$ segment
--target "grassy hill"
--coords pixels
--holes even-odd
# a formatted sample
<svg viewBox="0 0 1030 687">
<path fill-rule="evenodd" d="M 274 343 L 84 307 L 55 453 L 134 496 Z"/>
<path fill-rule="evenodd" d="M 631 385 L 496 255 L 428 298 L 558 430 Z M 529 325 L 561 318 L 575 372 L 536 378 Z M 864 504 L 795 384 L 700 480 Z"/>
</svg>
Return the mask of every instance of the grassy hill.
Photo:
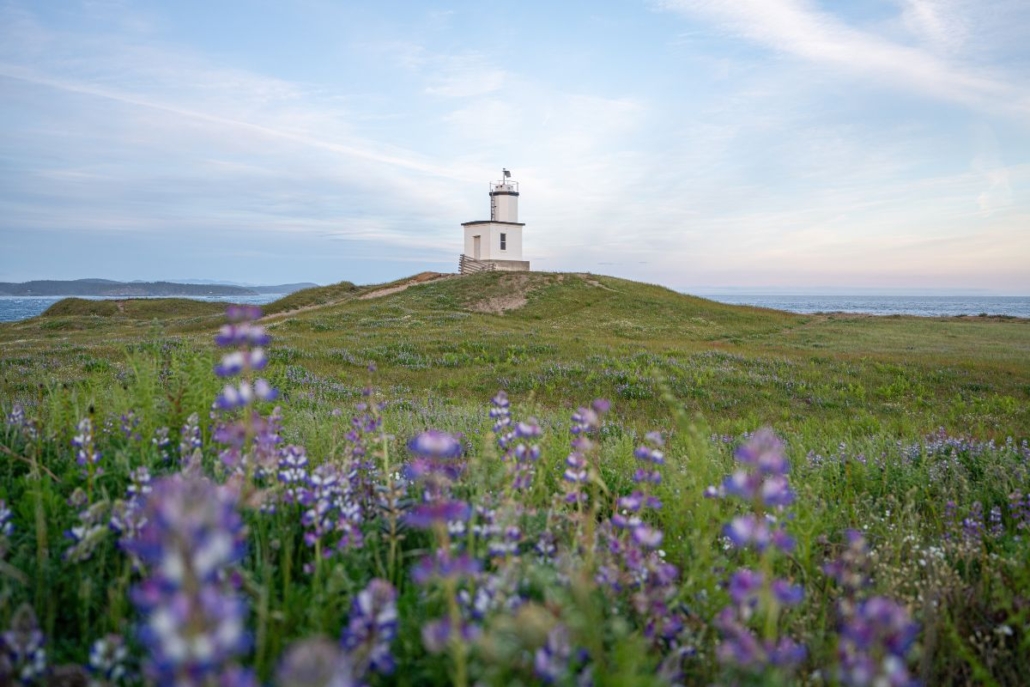
<svg viewBox="0 0 1030 687">
<path fill-rule="evenodd" d="M 1021 320 L 805 315 L 717 303 L 656 286 L 596 275 L 498 272 L 462 277 L 426 273 L 388 284 L 360 287 L 347 282 L 297 292 L 265 306 L 267 325 L 275 340 L 270 352 L 285 393 L 301 398 L 336 402 L 356 397 L 368 382 L 367 365 L 376 365 L 375 383 L 399 398 L 431 398 L 456 403 L 487 398 L 501 388 L 550 408 L 567 408 L 595 396 L 610 397 L 630 417 L 645 419 L 664 407 L 668 395 L 692 413 L 701 413 L 720 431 L 733 432 L 762 423 L 793 427 L 818 426 L 824 431 L 915 433 L 946 426 L 987 436 L 1021 434 L 1030 424 L 1030 323 Z M 66 300 L 54 305 L 42 318 L 0 326 L 2 387 L 6 395 L 24 393 L 42 382 L 90 381 L 95 384 L 125 368 L 127 354 L 166 340 L 210 350 L 210 336 L 221 323 L 221 305 L 180 300 L 96 301 Z"/>
<path fill-rule="evenodd" d="M 0 513 L 0 554 L 0 630 L 21 603 L 34 610 L 53 662 L 84 664 L 92 639 L 150 622 L 149 594 L 131 594 L 145 576 L 157 576 L 161 589 L 179 589 L 155 558 L 135 569 L 125 551 L 171 549 L 182 565 L 194 565 L 193 522 L 207 518 L 240 542 L 211 584 L 230 593 L 253 642 L 237 658 L 268 684 L 302 638 L 345 636 L 358 617 L 363 586 L 397 593 L 396 673 L 369 679 L 377 684 L 542 684 L 536 659 L 563 627 L 576 653 L 561 659 L 572 668 L 587 658 L 599 686 L 658 684 L 671 656 L 684 684 L 835 684 L 853 631 L 877 635 L 869 650 L 875 669 L 919 676 L 922 684 L 1018 684 L 1030 668 L 1030 571 L 1030 322 L 1022 320 L 802 315 L 717 303 L 646 284 L 588 274 L 488 273 L 465 277 L 424 273 L 382 285 L 339 284 L 302 291 L 270 304 L 261 323 L 272 336 L 266 377 L 282 396 L 244 411 L 211 411 L 227 380 L 213 375 L 222 305 L 184 301 L 61 301 L 39 318 L 0 325 Z M 762 672 L 742 659 L 724 660 L 735 639 L 767 647 L 779 636 L 806 646 L 793 673 L 777 659 Z M 439 654 L 422 629 L 457 615 L 483 632 Z M 506 389 L 520 434 L 498 443 L 487 399 Z M 107 518 L 142 514 L 148 545 L 133 550 L 135 529 L 113 530 Z M 423 460 L 406 472 L 414 439 L 430 427 L 453 435 L 423 435 Z M 600 396 L 612 402 L 604 416 L 572 412 Z M 457 544 L 469 558 L 454 576 L 443 572 Z M 155 478 L 152 495 L 135 502 L 147 475 Z M 132 656 L 145 659 L 151 647 L 132 644 Z M 864 598 L 878 615 L 862 620 Z"/>
</svg>

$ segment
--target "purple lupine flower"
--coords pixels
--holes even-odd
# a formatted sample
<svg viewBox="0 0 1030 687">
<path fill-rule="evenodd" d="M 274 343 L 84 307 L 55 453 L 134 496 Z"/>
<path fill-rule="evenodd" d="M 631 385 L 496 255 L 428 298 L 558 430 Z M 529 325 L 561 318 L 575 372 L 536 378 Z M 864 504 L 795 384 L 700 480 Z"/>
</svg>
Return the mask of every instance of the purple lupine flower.
<svg viewBox="0 0 1030 687">
<path fill-rule="evenodd" d="M 77 515 L 79 522 L 64 533 L 66 538 L 70 540 L 71 544 L 64 554 L 64 559 L 71 562 L 82 562 L 90 559 L 97 546 L 102 542 L 108 531 L 107 502 L 89 503 L 88 498 L 82 489 L 77 489 L 69 500 L 69 504 L 80 509 Z"/>
<path fill-rule="evenodd" d="M 469 587 L 459 590 L 457 599 L 464 615 L 477 622 L 485 620 L 492 612 L 502 611 L 510 615 L 524 603 L 525 582 L 520 578 L 518 569 L 514 566 L 504 566 L 494 573 L 476 576 Z"/>
<path fill-rule="evenodd" d="M 226 377 L 238 375 L 248 370 L 260 371 L 266 367 L 269 358 L 263 348 L 258 347 L 248 350 L 238 350 L 225 354 L 214 370 L 215 374 L 220 377 Z"/>
<path fill-rule="evenodd" d="M 752 546 L 760 552 L 765 550 L 772 540 L 771 532 L 768 521 L 764 518 L 752 514 L 736 517 L 724 527 L 723 533 L 737 549 Z"/>
<path fill-rule="evenodd" d="M 323 637 L 314 637 L 295 642 L 285 652 L 276 673 L 276 685 L 293 687 L 359 687 L 362 683 L 356 676 L 348 655 L 336 644 Z"/>
<path fill-rule="evenodd" d="M 565 681 L 569 676 L 574 677 L 576 685 L 593 685 L 592 668 L 588 663 L 589 656 L 583 649 L 574 650 L 571 643 L 568 630 L 564 624 L 557 624 L 549 632 L 545 644 L 534 653 L 534 672 L 546 685 Z"/>
<path fill-rule="evenodd" d="M 10 412 L 6 416 L 5 420 L 7 425 L 10 427 L 20 428 L 24 426 L 25 420 L 25 415 L 23 407 L 20 403 L 14 403 Z"/>
<path fill-rule="evenodd" d="M 479 628 L 473 625 L 462 622 L 457 630 L 453 630 L 453 624 L 449 618 L 442 618 L 426 622 L 423 626 L 421 633 L 423 644 L 429 653 L 436 654 L 444 652 L 450 643 L 456 641 L 467 643 L 474 641 L 480 634 Z"/>
<path fill-rule="evenodd" d="M 19 683 L 27 685 L 34 684 L 43 677 L 47 669 L 47 658 L 44 644 L 45 638 L 39 627 L 35 613 L 29 605 L 22 604 L 12 618 L 8 630 L 0 634 L 0 657 L 9 669 L 11 674 Z"/>
<path fill-rule="evenodd" d="M 127 665 L 129 657 L 128 649 L 122 636 L 117 634 L 109 634 L 104 637 L 95 641 L 90 649 L 89 660 L 89 670 L 93 678 L 93 683 L 106 684 L 117 684 L 129 677 Z"/>
<path fill-rule="evenodd" d="M 224 325 L 216 339 L 217 346 L 226 347 L 235 347 L 236 350 L 226 353 L 214 371 L 220 377 L 244 376 L 238 383 L 227 383 L 214 403 L 217 408 L 226 411 L 247 407 L 258 401 L 273 401 L 279 394 L 264 378 L 252 379 L 252 373 L 263 369 L 267 363 L 267 356 L 262 347 L 268 344 L 270 339 L 262 326 L 251 323 L 260 316 L 260 310 L 233 306 L 226 312 L 231 324 Z"/>
<path fill-rule="evenodd" d="M 723 636 L 716 653 L 723 664 L 755 673 L 772 667 L 786 673 L 793 670 L 805 656 L 805 648 L 787 637 L 758 637 L 748 624 L 757 618 L 767 626 L 775 628 L 782 607 L 794 606 L 804 598 L 803 587 L 782 579 L 772 579 L 747 569 L 741 569 L 730 575 L 729 588 L 732 604 L 722 610 L 714 623 Z M 739 498 L 748 504 L 750 511 L 733 517 L 722 532 L 735 548 L 753 548 L 766 560 L 778 551 L 793 551 L 794 541 L 766 509 L 782 510 L 794 500 L 787 478 L 788 465 L 782 443 L 769 429 L 761 429 L 735 451 L 735 458 L 743 466 L 727 477 L 720 489 L 708 488 L 706 496 Z"/>
<path fill-rule="evenodd" d="M 590 466 L 586 456 L 596 447 L 590 437 L 600 430 L 602 418 L 609 407 L 609 403 L 602 399 L 596 399 L 590 407 L 580 407 L 572 416 L 572 425 L 570 431 L 574 435 L 571 443 L 572 451 L 566 459 L 566 469 L 563 475 L 565 494 L 564 501 L 570 504 L 585 503 L 588 498 L 583 486 L 590 480 Z"/>
<path fill-rule="evenodd" d="M 455 459 L 461 457 L 463 449 L 460 441 L 453 435 L 436 430 L 429 430 L 418 435 L 411 440 L 408 445 L 409 450 L 414 454 L 421 457 L 433 459 Z"/>
<path fill-rule="evenodd" d="M 824 565 L 823 570 L 825 574 L 835 580 L 845 591 L 849 595 L 855 595 L 869 584 L 868 573 L 869 564 L 868 557 L 868 545 L 861 531 L 850 529 L 845 532 L 847 548 L 841 553 L 840 557 Z"/>
<path fill-rule="evenodd" d="M 407 525 L 419 529 L 431 529 L 441 524 L 446 525 L 456 522 L 463 522 L 469 519 L 471 511 L 470 507 L 465 501 L 449 500 L 442 500 L 433 502 L 414 505 L 405 516 L 404 520 Z"/>
<path fill-rule="evenodd" d="M 783 475 L 789 471 L 789 464 L 785 456 L 783 443 L 769 428 L 763 428 L 754 433 L 748 442 L 741 445 L 735 453 L 735 458 L 740 462 L 756 469 L 759 473 L 769 475 Z"/>
<path fill-rule="evenodd" d="M 351 428 L 345 437 L 349 446 L 350 460 L 348 478 L 351 482 L 351 490 L 357 502 L 367 511 L 373 510 L 377 501 L 378 469 L 376 462 L 368 458 L 371 444 L 370 437 L 381 432 L 383 419 L 381 413 L 386 403 L 375 404 L 369 401 L 357 404 L 356 411 L 350 420 Z M 367 388 L 362 391 L 362 395 L 367 398 L 373 395 L 372 388 Z"/>
<path fill-rule="evenodd" d="M 794 496 L 786 475 L 789 465 L 784 455 L 782 442 L 768 429 L 762 429 L 755 433 L 747 442 L 737 449 L 735 456 L 744 466 L 726 478 L 720 490 L 709 487 L 704 495 L 736 497 L 750 503 L 754 509 L 754 513 L 736 517 L 724 528 L 724 533 L 735 547 L 753 547 L 761 553 L 771 544 L 785 551 L 791 551 L 795 542 L 779 527 L 771 527 L 769 518 L 762 514 L 765 508 L 781 509 L 793 502 Z"/>
<path fill-rule="evenodd" d="M 249 639 L 244 627 L 247 610 L 245 601 L 231 585 L 233 578 L 224 574 L 242 559 L 244 548 L 244 525 L 236 509 L 237 495 L 231 488 L 218 486 L 200 475 L 174 475 L 155 482 L 145 507 L 146 523 L 136 539 L 127 543 L 128 550 L 138 556 L 151 575 L 133 590 L 132 597 L 143 619 L 138 636 L 149 652 L 146 668 L 149 679 L 162 684 L 201 683 L 222 673 L 223 666 L 249 647 Z"/>
<path fill-rule="evenodd" d="M 651 549 L 658 547 L 663 539 L 663 533 L 658 529 L 647 525 L 639 515 L 646 510 L 657 510 L 661 508 L 661 501 L 649 494 L 650 484 L 661 484 L 661 473 L 656 467 L 664 464 L 664 453 L 660 450 L 665 443 L 658 432 L 650 432 L 645 436 L 646 442 L 635 450 L 634 457 L 645 466 L 634 473 L 633 480 L 642 487 L 628 496 L 617 499 L 617 505 L 623 512 L 613 514 L 610 521 L 617 529 L 625 529 L 629 531 L 631 541 L 640 546 Z"/>
<path fill-rule="evenodd" d="M 243 668 L 236 665 L 230 665 L 223 670 L 217 677 L 217 687 L 260 687 L 255 672 L 251 669 Z"/>
<path fill-rule="evenodd" d="M 868 685 L 884 684 L 902 687 L 919 684 L 910 675 L 907 668 L 906 656 L 918 633 L 918 625 L 912 622 L 906 609 L 895 601 L 882 597 L 872 597 L 858 605 L 853 615 L 845 619 L 840 632 L 840 641 L 838 645 L 838 678 L 842 684 L 856 687 Z"/>
<path fill-rule="evenodd" d="M 308 467 L 308 459 L 304 446 L 286 445 L 280 452 L 277 477 L 284 489 L 283 500 L 287 503 L 298 503 L 302 497 L 304 485 L 308 483 L 310 475 Z"/>
<path fill-rule="evenodd" d="M 771 587 L 773 594 L 780 603 L 786 606 L 793 606 L 798 604 L 804 599 L 804 586 L 792 584 L 786 580 L 778 579 L 772 582 Z"/>
<path fill-rule="evenodd" d="M 76 460 L 78 465 L 84 467 L 90 475 L 97 475 L 102 474 L 102 469 L 96 467 L 101 458 L 101 453 L 95 449 L 93 431 L 93 423 L 89 417 L 81 419 L 77 426 L 77 433 L 73 438 L 71 443 L 76 450 Z"/>
<path fill-rule="evenodd" d="M 112 530 L 120 535 L 119 544 L 122 549 L 128 551 L 133 561 L 134 567 L 138 568 L 140 563 L 138 558 L 131 550 L 130 542 L 138 537 L 146 521 L 144 509 L 146 499 L 152 491 L 151 478 L 149 471 L 144 465 L 130 472 L 130 483 L 127 488 L 127 499 L 114 503 L 108 525 Z"/>
<path fill-rule="evenodd" d="M 661 544 L 663 537 L 662 531 L 645 525 L 640 525 L 631 529 L 631 533 L 632 539 L 642 546 L 648 548 L 656 548 Z"/>
<path fill-rule="evenodd" d="M 249 473 L 254 479 L 262 479 L 275 475 L 280 459 L 279 445 L 282 441 L 281 432 L 281 411 L 277 406 L 266 418 L 255 411 L 246 412 L 242 417 L 232 421 L 217 424 L 213 434 L 214 440 L 223 446 L 218 456 L 222 466 L 232 474 L 245 475 Z"/>
<path fill-rule="evenodd" d="M 1004 533 L 1004 527 L 1002 519 L 1002 512 L 1000 506 L 993 506 L 990 511 L 988 525 L 988 534 L 993 538 L 1000 538 Z"/>
<path fill-rule="evenodd" d="M 723 639 L 717 648 L 717 656 L 720 662 L 733 668 L 755 673 L 768 665 L 790 671 L 797 667 L 804 659 L 807 653 L 805 647 L 785 637 L 774 640 L 762 640 L 751 629 L 741 622 L 740 617 L 734 607 L 725 607 L 712 623 L 721 631 Z"/>
<path fill-rule="evenodd" d="M 749 569 L 742 568 L 737 570 L 731 575 L 728 586 L 728 590 L 734 603 L 739 604 L 750 604 L 756 599 L 759 592 L 762 588 L 764 580 L 763 574 Z"/>
<path fill-rule="evenodd" d="M 414 456 L 406 467 L 406 472 L 413 481 L 418 481 L 422 488 L 422 502 L 412 507 L 406 518 L 407 524 L 424 529 L 440 525 L 463 523 L 469 516 L 470 510 L 467 504 L 452 497 L 451 492 L 452 483 L 460 475 L 465 465 L 460 459 L 463 451 L 460 440 L 456 436 L 430 429 L 414 438 L 408 444 Z"/>
<path fill-rule="evenodd" d="M 141 420 L 136 415 L 135 411 L 130 409 L 125 413 L 120 416 L 121 430 L 124 438 L 137 442 L 142 440 L 142 435 L 137 431 Z"/>
<path fill-rule="evenodd" d="M 489 418 L 496 420 L 492 430 L 497 437 L 499 447 L 503 450 L 507 450 L 507 427 L 511 424 L 510 411 L 510 404 L 506 392 L 502 390 L 491 400 L 492 409 L 489 412 Z"/>
<path fill-rule="evenodd" d="M 1026 493 L 1025 497 L 1021 491 L 1015 491 L 1009 495 L 1009 507 L 1011 516 L 1017 532 L 1030 531 L 1030 493 Z"/>
<path fill-rule="evenodd" d="M 969 515 L 962 522 L 962 530 L 965 541 L 975 546 L 982 544 L 984 530 L 984 526 L 982 505 L 978 500 L 972 504 Z"/>
<path fill-rule="evenodd" d="M 5 500 L 0 499 L 0 537 L 9 538 L 13 533 L 14 529 L 11 521 L 12 517 L 12 513 Z"/>
<path fill-rule="evenodd" d="M 169 456 L 168 450 L 171 444 L 171 440 L 169 436 L 170 431 L 168 427 L 161 427 L 156 430 L 152 440 L 152 444 L 156 449 L 161 460 L 164 461 L 168 460 Z"/>
<path fill-rule="evenodd" d="M 512 460 L 512 489 L 519 491 L 530 489 L 535 473 L 535 465 L 541 455 L 540 445 L 536 441 L 542 434 L 540 426 L 533 417 L 528 420 L 515 423 L 514 429 L 505 436 L 505 442 L 507 449 L 504 460 Z"/>
<path fill-rule="evenodd" d="M 344 478 L 336 466 L 327 463 L 318 466 L 307 478 L 307 485 L 302 491 L 300 501 L 306 507 L 301 519 L 306 531 L 304 538 L 307 545 L 321 549 L 323 557 L 331 557 L 334 551 L 362 547 L 363 536 L 359 526 L 362 520 L 361 508 L 351 497 L 349 481 Z"/>
<path fill-rule="evenodd" d="M 130 471 L 130 482 L 127 488 L 127 494 L 129 498 L 137 503 L 141 504 L 152 491 L 151 483 L 152 479 L 148 468 L 144 466 L 140 466 Z"/>
<path fill-rule="evenodd" d="M 6 417 L 6 424 L 10 427 L 19 431 L 26 437 L 30 439 L 35 439 L 38 435 L 35 420 L 26 417 L 23 406 L 19 403 L 14 403 L 10 412 Z"/>
<path fill-rule="evenodd" d="M 596 399 L 589 408 L 585 407 L 580 407 L 572 416 L 572 425 L 571 432 L 576 435 L 583 434 L 591 434 L 600 430 L 603 415 L 610 409 L 610 403 L 604 399 Z"/>
<path fill-rule="evenodd" d="M 354 598 L 350 617 L 341 640 L 342 645 L 348 652 L 357 676 L 362 677 L 367 670 L 383 674 L 391 674 L 396 666 L 389 647 L 397 634 L 398 616 L 396 604 L 397 592 L 389 582 L 381 579 L 374 579 Z"/>
<path fill-rule="evenodd" d="M 447 579 L 460 579 L 474 576 L 482 570 L 482 562 L 464 553 L 456 556 L 442 549 L 438 549 L 433 553 L 423 558 L 412 567 L 412 580 L 419 585 L 426 585 L 433 581 Z"/>
<path fill-rule="evenodd" d="M 223 347 L 254 346 L 258 347 L 267 345 L 270 341 L 270 337 L 262 326 L 244 322 L 233 324 L 227 324 L 222 326 L 215 340 L 218 346 Z"/>
<path fill-rule="evenodd" d="M 231 410 L 248 406 L 258 401 L 268 402 L 274 400 L 278 397 L 278 393 L 264 378 L 259 378 L 253 383 L 244 379 L 237 384 L 226 384 L 214 403 L 219 410 Z"/>
<path fill-rule="evenodd" d="M 537 555 L 538 562 L 542 564 L 553 564 L 558 550 L 556 537 L 554 533 L 549 530 L 543 530 L 540 534 L 533 548 Z"/>
<path fill-rule="evenodd" d="M 186 424 L 182 427 L 180 435 L 179 453 L 180 459 L 183 463 L 189 460 L 196 451 L 202 449 L 202 439 L 198 413 L 193 413 L 187 419 Z"/>
<path fill-rule="evenodd" d="M 493 557 L 501 557 L 517 555 L 519 550 L 519 545 L 522 540 L 522 531 L 516 526 L 512 525 L 504 528 L 503 537 L 490 540 L 488 544 L 488 554 Z"/>
</svg>

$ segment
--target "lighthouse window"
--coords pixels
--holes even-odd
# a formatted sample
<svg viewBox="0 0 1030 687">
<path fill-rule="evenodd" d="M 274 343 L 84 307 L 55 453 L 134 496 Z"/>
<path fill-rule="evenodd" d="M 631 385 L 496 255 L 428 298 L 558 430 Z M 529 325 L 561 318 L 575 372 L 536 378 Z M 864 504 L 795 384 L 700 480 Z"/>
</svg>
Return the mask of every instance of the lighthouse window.
<svg viewBox="0 0 1030 687">
<path fill-rule="evenodd" d="M 506 250 L 506 234 L 501 232 L 500 237 L 500 250 Z"/>
</svg>

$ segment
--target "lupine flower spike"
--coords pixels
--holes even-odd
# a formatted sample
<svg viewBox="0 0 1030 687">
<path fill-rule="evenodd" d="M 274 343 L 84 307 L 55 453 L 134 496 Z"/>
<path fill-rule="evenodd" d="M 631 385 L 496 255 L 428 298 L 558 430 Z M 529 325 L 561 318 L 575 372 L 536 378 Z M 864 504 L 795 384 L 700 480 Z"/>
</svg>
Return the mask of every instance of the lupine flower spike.
<svg viewBox="0 0 1030 687">
<path fill-rule="evenodd" d="M 198 684 L 217 676 L 238 674 L 225 672 L 233 659 L 249 647 L 249 638 L 244 628 L 247 606 L 226 575 L 231 566 L 239 562 L 243 554 L 243 524 L 236 510 L 236 495 L 230 488 L 217 486 L 204 477 L 175 475 L 155 482 L 144 511 L 146 522 L 137 538 L 126 545 L 146 565 L 149 575 L 133 592 L 133 599 L 143 619 L 138 635 L 150 654 L 145 667 L 148 678 L 160 684 Z"/>
</svg>

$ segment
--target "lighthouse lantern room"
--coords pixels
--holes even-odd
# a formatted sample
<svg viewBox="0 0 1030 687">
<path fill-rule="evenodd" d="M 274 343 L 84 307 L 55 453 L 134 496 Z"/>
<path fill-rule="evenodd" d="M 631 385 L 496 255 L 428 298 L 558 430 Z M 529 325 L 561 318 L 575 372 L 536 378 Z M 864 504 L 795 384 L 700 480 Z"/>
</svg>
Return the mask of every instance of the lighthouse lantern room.
<svg viewBox="0 0 1030 687">
<path fill-rule="evenodd" d="M 503 168 L 501 181 L 491 182 L 489 187 L 490 205 L 490 220 L 467 222 L 462 224 L 464 232 L 464 251 L 459 260 L 460 272 L 464 274 L 482 271 L 529 271 L 529 262 L 522 259 L 522 232 L 525 224 L 518 221 L 518 207 L 519 193 L 518 182 L 512 180 L 509 170 Z"/>
</svg>

